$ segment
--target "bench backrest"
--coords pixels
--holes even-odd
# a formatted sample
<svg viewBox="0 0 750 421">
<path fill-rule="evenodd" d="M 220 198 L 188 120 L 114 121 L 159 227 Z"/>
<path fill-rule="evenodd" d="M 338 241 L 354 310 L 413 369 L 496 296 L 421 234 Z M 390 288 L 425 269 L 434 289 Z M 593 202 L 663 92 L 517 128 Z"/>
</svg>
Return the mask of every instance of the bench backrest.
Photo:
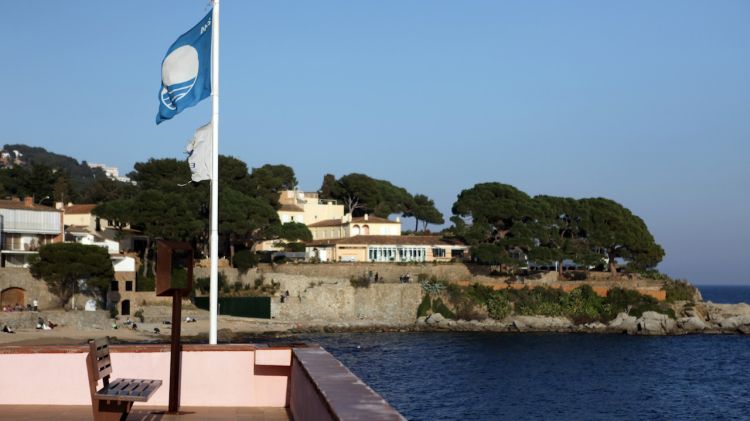
<svg viewBox="0 0 750 421">
<path fill-rule="evenodd" d="M 88 341 L 89 343 L 90 353 L 92 357 L 92 367 L 96 382 L 102 378 L 106 386 L 108 383 L 112 369 L 110 356 L 109 341 L 107 337 Z"/>
</svg>

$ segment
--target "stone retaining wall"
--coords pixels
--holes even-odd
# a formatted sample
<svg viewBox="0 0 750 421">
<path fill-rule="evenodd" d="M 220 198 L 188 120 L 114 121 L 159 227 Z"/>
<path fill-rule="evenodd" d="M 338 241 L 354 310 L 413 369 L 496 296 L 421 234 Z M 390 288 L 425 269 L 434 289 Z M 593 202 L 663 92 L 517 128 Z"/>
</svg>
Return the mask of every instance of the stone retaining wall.
<svg viewBox="0 0 750 421">
<path fill-rule="evenodd" d="M 60 301 L 55 295 L 50 292 L 46 283 L 42 280 L 37 279 L 33 277 L 28 269 L 24 268 L 0 268 L 0 291 L 4 290 L 11 287 L 18 287 L 25 290 L 25 303 L 21 303 L 22 305 L 31 304 L 34 299 L 38 299 L 38 308 L 45 309 L 55 308 L 60 306 Z"/>
</svg>

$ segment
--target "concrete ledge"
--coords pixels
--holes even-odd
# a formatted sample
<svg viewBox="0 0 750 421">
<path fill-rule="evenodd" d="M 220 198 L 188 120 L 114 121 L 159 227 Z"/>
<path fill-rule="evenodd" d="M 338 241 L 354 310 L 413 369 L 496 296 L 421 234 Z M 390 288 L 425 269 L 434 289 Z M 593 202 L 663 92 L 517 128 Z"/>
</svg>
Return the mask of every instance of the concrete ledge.
<svg viewBox="0 0 750 421">
<path fill-rule="evenodd" d="M 351 372 L 343 364 L 322 348 L 294 348 L 293 352 L 290 407 L 294 419 L 299 421 L 312 420 L 318 421 L 331 420 L 406 420 L 392 406 Z"/>
</svg>

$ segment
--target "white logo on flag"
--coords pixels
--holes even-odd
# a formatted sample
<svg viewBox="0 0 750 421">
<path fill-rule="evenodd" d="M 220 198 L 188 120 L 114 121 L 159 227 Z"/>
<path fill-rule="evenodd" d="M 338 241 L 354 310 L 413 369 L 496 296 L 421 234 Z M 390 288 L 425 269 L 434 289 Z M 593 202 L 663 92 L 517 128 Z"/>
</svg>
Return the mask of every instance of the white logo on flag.
<svg viewBox="0 0 750 421">
<path fill-rule="evenodd" d="M 164 105 L 171 110 L 176 110 L 176 103 L 191 91 L 197 79 L 199 70 L 199 62 L 198 53 L 195 48 L 189 45 L 185 45 L 174 50 L 164 59 L 162 67 L 162 81 L 161 100 Z"/>
</svg>

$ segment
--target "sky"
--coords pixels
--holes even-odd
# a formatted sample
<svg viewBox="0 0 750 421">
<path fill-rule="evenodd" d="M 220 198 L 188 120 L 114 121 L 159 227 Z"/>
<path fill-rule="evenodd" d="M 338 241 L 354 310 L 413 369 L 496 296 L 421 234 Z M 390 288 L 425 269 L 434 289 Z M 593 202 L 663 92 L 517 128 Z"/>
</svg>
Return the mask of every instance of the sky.
<svg viewBox="0 0 750 421">
<path fill-rule="evenodd" d="M 659 270 L 701 284 L 749 283 L 747 250 L 750 222 L 750 1 L 546 1 L 418 0 L 300 2 L 225 0 L 221 1 L 220 152 L 243 160 L 251 167 L 282 163 L 294 168 L 302 190 L 317 191 L 325 174 L 365 173 L 433 198 L 447 220 L 457 195 L 477 183 L 493 181 L 511 184 L 531 195 L 544 194 L 574 197 L 606 197 L 618 201 L 643 218 L 667 254 Z M 2 0 L 4 18 L 0 24 L 0 98 L 1 144 L 24 143 L 83 160 L 117 166 L 123 174 L 148 158 L 181 157 L 193 130 L 210 120 L 209 99 L 157 127 L 156 123 L 161 62 L 168 46 L 209 12 L 208 0 L 178 0 L 110 2 Z"/>
</svg>

